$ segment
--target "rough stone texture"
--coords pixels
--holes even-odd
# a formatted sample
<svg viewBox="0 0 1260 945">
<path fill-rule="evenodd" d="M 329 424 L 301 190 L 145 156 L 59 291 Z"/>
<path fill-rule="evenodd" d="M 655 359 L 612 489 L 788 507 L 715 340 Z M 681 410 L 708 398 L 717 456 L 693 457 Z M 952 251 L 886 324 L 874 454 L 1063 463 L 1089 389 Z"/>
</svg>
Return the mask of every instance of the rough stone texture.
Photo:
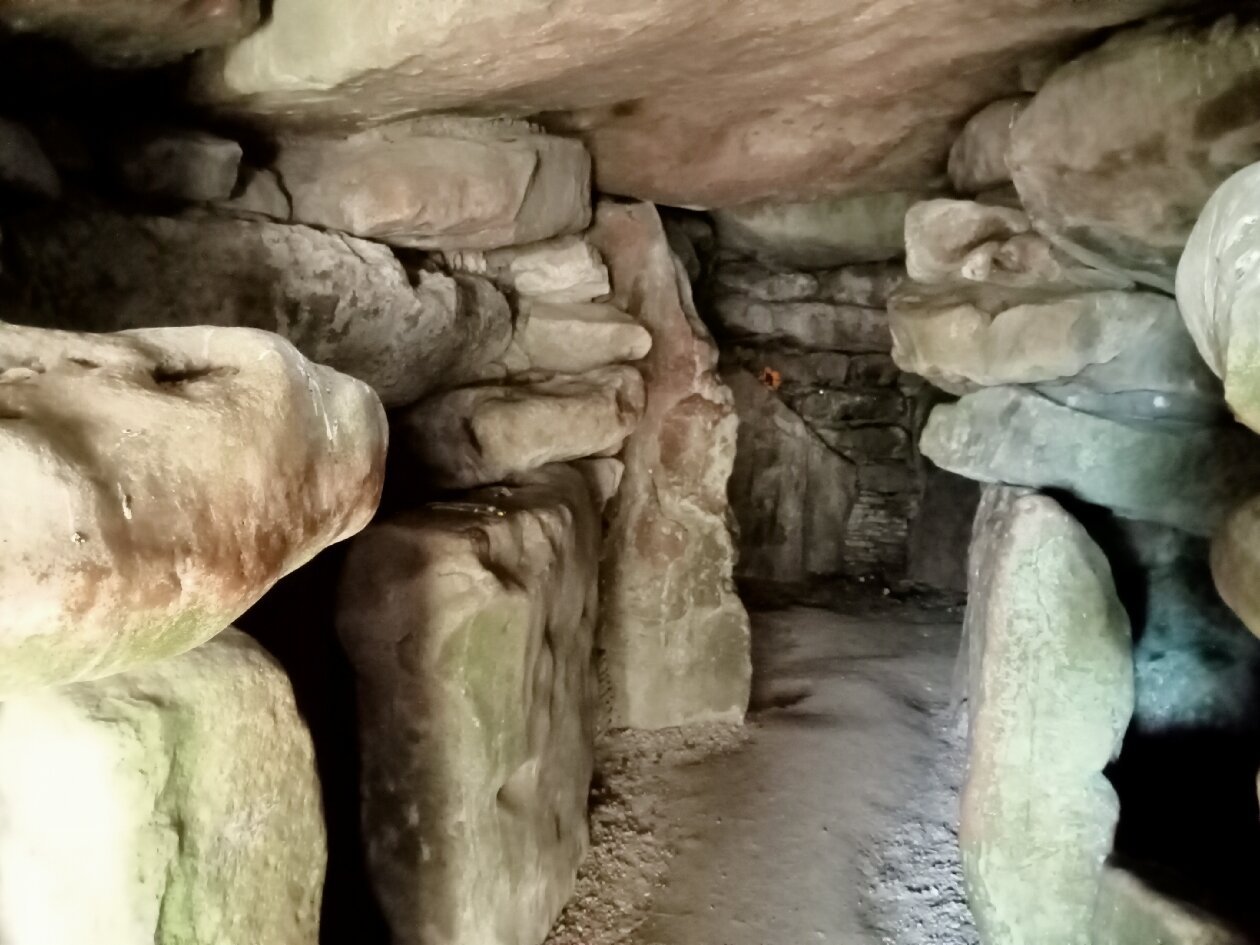
<svg viewBox="0 0 1260 945">
<path fill-rule="evenodd" d="M 972 580 L 966 625 L 970 670 L 970 761 L 962 802 L 960 841 L 970 904 L 985 945 L 1090 945 L 1091 920 L 1103 864 L 1111 848 L 1120 805 L 1103 771 L 1119 751 L 1135 703 L 1129 622 L 1115 590 L 1108 561 L 1080 524 L 1048 497 L 990 488 L 981 503 L 970 564 Z"/>
<path fill-rule="evenodd" d="M 903 235 L 907 210 L 922 198 L 924 194 L 911 192 L 891 192 L 831 199 L 799 204 L 768 204 L 718 211 L 713 214 L 719 245 L 723 248 L 775 264 L 800 269 L 826 269 L 858 263 L 880 262 L 898 258 L 904 254 Z"/>
<path fill-rule="evenodd" d="M 61 192 L 60 176 L 44 151 L 38 139 L 26 127 L 0 117 L 0 185 L 47 198 L 57 198 Z"/>
<path fill-rule="evenodd" d="M 739 559 L 737 571 L 741 576 L 788 583 L 805 581 L 812 577 L 840 574 L 845 571 L 845 544 L 848 521 L 857 497 L 857 467 L 827 447 L 806 423 L 756 377 L 744 369 L 724 370 L 722 379 L 732 389 L 740 422 L 737 455 L 728 491 L 739 528 Z"/>
<path fill-rule="evenodd" d="M 281 144 L 273 166 L 291 200 L 293 220 L 405 247 L 432 249 L 490 249 L 533 242 L 586 229 L 590 221 L 590 158 L 580 142 L 541 134 L 526 123 L 476 119 L 439 118 L 396 123 L 340 138 L 288 137 Z"/>
<path fill-rule="evenodd" d="M 917 516 L 911 524 L 907 550 L 907 578 L 912 582 L 930 587 L 961 592 L 967 592 L 968 568 L 966 556 L 959 551 L 967 545 L 980 497 L 981 486 L 970 480 L 931 466 L 926 472 L 923 496 Z"/>
<path fill-rule="evenodd" d="M 311 123 L 389 119 L 422 111 L 474 109 L 482 113 L 545 114 L 549 126 L 582 134 L 594 152 L 600 190 L 678 206 L 731 206 L 765 198 L 799 201 L 834 193 L 860 193 L 915 187 L 940 175 L 949 148 L 966 118 L 989 102 L 1020 91 L 1020 71 L 1097 30 L 1179 5 L 1178 0 L 1026 0 L 1014 16 L 1008 0 L 891 0 L 877 5 L 852 0 L 743 0 L 738 7 L 690 0 L 566 0 L 560 3 L 470 0 L 418 5 L 410 0 L 373 0 L 369 7 L 332 0 L 277 0 L 268 25 L 203 71 L 208 95 L 236 110 Z"/>
<path fill-rule="evenodd" d="M 279 579 L 328 545 L 361 530 L 375 510 L 381 490 L 387 430 L 379 401 L 366 385 L 304 360 L 292 346 L 273 334 L 242 329 L 156 329 L 111 336 L 80 335 L 0 324 L 0 495 L 13 497 L 0 528 L 0 602 L 0 693 L 4 698 L 40 686 L 103 677 L 183 652 L 222 631 Z"/>
<path fill-rule="evenodd" d="M 488 276 L 502 288 L 528 299 L 559 304 L 588 302 L 608 295 L 611 291 L 607 270 L 597 252 L 582 237 L 568 236 L 533 244 L 483 253 L 474 251 L 448 254 L 448 260 L 454 268 Z"/>
<path fill-rule="evenodd" d="M 587 846 L 587 801 L 592 771 L 596 697 L 591 655 L 597 614 L 600 522 L 597 488 L 571 467 L 555 466 L 527 475 L 519 485 L 472 492 L 461 502 L 434 504 L 375 525 L 353 544 L 343 577 L 337 627 L 357 675 L 363 760 L 363 811 L 369 868 L 396 945 L 538 945 L 572 892 L 576 870 Z"/>
<path fill-rule="evenodd" d="M 312 744 L 285 674 L 255 642 L 233 629 L 194 651 L 130 673 L 7 699 L 0 708 L 0 872 L 0 938 L 12 945 L 258 945 L 316 945 L 326 857 L 325 831 Z"/>
<path fill-rule="evenodd" d="M 1241 505 L 1229 515 L 1213 542 L 1211 556 L 1212 575 L 1222 598 L 1243 621 L 1253 633 L 1260 637 L 1260 496 Z"/>
<path fill-rule="evenodd" d="M 762 302 L 731 294 L 717 299 L 712 310 L 718 327 L 726 334 L 737 339 L 755 339 L 758 344 L 783 343 L 806 349 L 857 352 L 887 353 L 892 346 L 886 313 L 877 309 L 848 305 L 836 305 L 825 302 Z"/>
<path fill-rule="evenodd" d="M 610 304 L 567 304 L 533 303 L 522 306 L 522 317 L 518 318 L 513 343 L 525 369 L 548 372 L 581 373 L 610 364 L 638 361 L 644 358 L 652 348 L 652 334 L 628 314 Z"/>
<path fill-rule="evenodd" d="M 1108 260 L 1153 285 L 1170 291 L 1176 264 L 1196 219 L 1214 189 L 1234 172 L 1260 159 L 1260 97 L 1257 93 L 1257 46 L 1260 42 L 1260 24 L 1229 17 L 1210 26 L 1160 23 L 1120 34 L 1054 73 L 1015 125 L 1009 158 L 1014 184 L 1039 230 L 1085 258 Z"/>
<path fill-rule="evenodd" d="M 783 302 L 819 299 L 839 304 L 884 309 L 890 296 L 904 282 L 905 272 L 900 264 L 883 263 L 854 265 L 820 272 L 772 269 L 751 261 L 739 259 L 720 262 L 715 268 L 712 280 L 716 293 L 727 295 L 741 295 L 763 302 Z"/>
<path fill-rule="evenodd" d="M 118 141 L 113 157 L 118 176 L 125 187 L 136 194 L 192 202 L 226 201 L 231 197 L 237 185 L 243 151 L 238 142 L 200 131 L 173 131 L 142 136 L 139 140 Z"/>
<path fill-rule="evenodd" d="M 1108 866 L 1102 873 L 1094 918 L 1092 942 L 1098 945 L 1209 945 L 1246 945 L 1251 939 L 1240 931 L 1233 930 L 1190 905 L 1182 903 L 1159 892 L 1133 874 L 1115 866 Z"/>
<path fill-rule="evenodd" d="M 911 279 L 925 284 L 967 286 L 978 284 L 1034 289 L 1042 293 L 1054 290 L 1069 292 L 1085 289 L 1123 289 L 1133 287 L 1131 278 L 1085 266 L 1052 245 L 1046 238 L 1034 232 L 1030 218 L 1022 209 L 962 200 L 938 199 L 918 203 L 907 212 L 905 229 L 907 271 Z"/>
<path fill-rule="evenodd" d="M 1173 417 L 1197 410 L 1208 415 L 1220 408 L 1220 385 L 1197 353 L 1174 300 L 1155 293 L 1121 292 L 1091 292 L 1024 302 L 947 291 L 939 294 L 904 295 L 895 301 L 888 315 L 894 342 L 893 357 L 901 369 L 921 375 L 940 388 L 960 395 L 982 386 L 1071 382 L 1075 387 L 1105 395 L 1126 392 L 1144 396 L 1150 402 L 1152 415 Z"/>
<path fill-rule="evenodd" d="M 218 204 L 219 209 L 227 212 L 255 217 L 267 217 L 286 220 L 291 217 L 292 205 L 273 171 L 249 167 L 241 167 L 237 195 Z"/>
<path fill-rule="evenodd" d="M 308 357 L 368 382 L 388 406 L 404 405 L 435 389 L 459 383 L 504 353 L 511 338 L 511 314 L 505 299 L 486 280 L 421 272 L 415 284 L 387 247 L 310 228 L 236 219 L 127 216 L 106 211 L 30 213 L 15 223 L 5 241 L 15 283 L 21 287 L 20 309 L 9 317 L 50 327 L 102 331 L 144 327 L 207 324 L 261 328 L 283 334 Z"/>
<path fill-rule="evenodd" d="M 1073 410 L 1022 388 L 1000 387 L 985 389 L 933 410 L 920 442 L 921 452 L 942 468 L 982 482 L 1002 482 L 1044 489 L 1062 489 L 1085 501 L 1111 508 L 1122 516 L 1170 525 L 1196 534 L 1211 535 L 1227 514 L 1254 491 L 1260 472 L 1260 441 L 1237 424 L 1216 427 L 1175 421 L 1124 423 Z"/>
<path fill-rule="evenodd" d="M 1256 164 L 1233 176 L 1213 194 L 1192 233 L 1177 273 L 1177 300 L 1186 323 L 1204 360 L 1224 382 L 1225 398 L 1241 421 L 1260 432 L 1260 327 L 1255 316 L 1260 309 L 1260 214 L 1256 210 L 1260 197 L 1260 164 Z"/>
<path fill-rule="evenodd" d="M 623 486 L 610 510 L 605 546 L 600 640 L 601 668 L 607 700 L 605 722 L 616 727 L 657 728 L 702 721 L 741 719 L 747 706 L 751 673 L 748 617 L 731 583 L 735 552 L 726 521 L 729 510 L 726 488 L 734 460 L 738 422 L 730 393 L 715 376 L 717 349 L 694 309 L 685 273 L 670 251 L 659 217 L 653 206 L 604 204 L 598 207 L 591 239 L 610 267 L 614 301 L 652 333 L 653 349 L 641 363 L 647 390 L 645 419 L 626 442 Z"/>
<path fill-rule="evenodd" d="M 645 400 L 643 378 L 632 366 L 602 368 L 585 374 L 524 383 L 468 387 L 440 394 L 413 407 L 401 418 L 407 448 L 436 485 L 445 488 L 466 488 L 498 482 L 549 463 L 617 452 L 643 415 Z"/>
<path fill-rule="evenodd" d="M 971 117 L 950 150 L 948 165 L 949 177 L 954 189 L 961 194 L 978 194 L 1010 182 L 1011 177 L 1006 158 L 1015 121 L 1026 108 L 1030 100 L 1030 96 L 1018 96 L 991 103 Z"/>
<path fill-rule="evenodd" d="M 259 21 L 259 0 L 220 0 L 191 4 L 185 0 L 7 0 L 0 10 L 0 23 L 17 32 L 37 32 L 65 40 L 90 58 L 112 66 L 148 66 L 168 62 L 200 49 L 228 44 L 246 35 Z"/>
</svg>

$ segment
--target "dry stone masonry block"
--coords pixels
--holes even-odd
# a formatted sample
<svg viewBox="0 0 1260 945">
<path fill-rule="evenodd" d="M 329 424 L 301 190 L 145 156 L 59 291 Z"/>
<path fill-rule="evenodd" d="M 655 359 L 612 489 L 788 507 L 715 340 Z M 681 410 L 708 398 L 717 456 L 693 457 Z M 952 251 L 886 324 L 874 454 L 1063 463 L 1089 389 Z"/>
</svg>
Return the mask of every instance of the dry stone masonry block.
<svg viewBox="0 0 1260 945">
<path fill-rule="evenodd" d="M 736 551 L 727 524 L 727 484 L 734 462 L 738 421 L 729 391 L 716 376 L 717 349 L 695 310 L 685 273 L 671 252 L 657 212 L 648 204 L 620 205 L 600 204 L 591 240 L 609 265 L 616 305 L 634 316 L 652 335 L 652 350 L 639 365 L 645 380 L 647 404 L 643 419 L 624 448 L 625 474 L 617 498 L 611 506 L 605 546 L 600 637 L 601 670 L 608 700 L 605 722 L 616 727 L 657 728 L 704 721 L 741 719 L 747 706 L 751 673 L 748 617 L 731 583 Z"/>
<path fill-rule="evenodd" d="M 255 642 L 233 629 L 189 653 L 101 680 L 7 698 L 0 709 L 0 939 L 11 945 L 261 945 L 317 945 L 326 856 L 325 830 L 312 744 L 285 674 Z"/>
<path fill-rule="evenodd" d="M 587 374 L 555 377 L 547 380 L 461 388 L 424 401 L 409 410 L 401 420 L 407 447 L 435 484 L 443 488 L 466 488 L 503 481 L 513 476 L 551 463 L 616 453 L 642 417 L 645 404 L 643 379 L 634 367 L 624 366 L 598 369 Z"/>
<path fill-rule="evenodd" d="M 951 183 L 956 191 L 963 194 L 979 194 L 1009 183 L 1011 179 L 1007 158 L 1012 130 L 1017 119 L 1027 107 L 1030 96 L 1020 96 L 993 102 L 971 117 L 949 152 L 948 170 Z"/>
<path fill-rule="evenodd" d="M 203 217 L 130 216 L 107 211 L 51 212 L 28 215 L 13 225 L 5 244 L 14 262 L 11 273 L 23 287 L 12 317 L 49 327 L 99 331 L 204 324 L 267 329 L 288 338 L 305 356 L 370 383 L 387 406 L 403 406 L 434 390 L 474 378 L 481 367 L 502 357 L 512 337 L 512 315 L 505 298 L 485 279 L 421 271 L 413 281 L 387 247 L 338 234 L 266 222 Z"/>
<path fill-rule="evenodd" d="M 377 507 L 382 486 L 387 429 L 380 402 L 366 385 L 305 360 L 291 345 L 272 334 L 244 329 L 155 329 L 115 335 L 81 335 L 0 324 L 0 490 L 7 508 L 0 530 L 0 693 L 4 698 L 42 686 L 92 679 L 154 663 L 199 645 L 223 630 L 278 580 L 326 547 L 363 529 Z"/>
<path fill-rule="evenodd" d="M 541 134 L 524 122 L 443 118 L 396 123 L 340 138 L 288 138 L 282 141 L 273 167 L 291 201 L 294 221 L 405 247 L 453 250 L 482 250 L 529 243 L 584 230 L 591 220 L 590 157 L 580 142 Z"/>
<path fill-rule="evenodd" d="M 966 626 L 969 652 L 970 763 L 962 801 L 960 840 L 969 899 L 984 945 L 1102 945 L 1091 937 L 1091 924 L 1103 866 L 1110 851 L 1119 812 L 1118 798 L 1103 772 L 1118 753 L 1135 704 L 1129 621 L 1115 590 L 1108 561 L 1083 528 L 1051 499 L 1004 488 L 987 489 L 978 517 L 970 564 L 972 579 Z"/>
<path fill-rule="evenodd" d="M 461 501 L 427 506 L 376 524 L 353 544 L 344 574 L 337 622 L 357 677 L 363 768 L 363 818 L 369 868 L 396 945 L 539 945 L 572 891 L 576 872 L 587 846 L 587 798 L 592 771 L 596 700 L 592 653 L 597 616 L 601 492 L 616 482 L 600 469 L 551 466 L 520 478 L 518 484 L 468 493 Z"/>
<path fill-rule="evenodd" d="M 524 298 L 551 303 L 583 303 L 607 296 L 611 291 L 607 270 L 597 252 L 583 239 L 573 235 L 528 245 L 486 252 L 467 251 L 448 254 L 448 260 L 454 268 L 485 275 L 507 291 L 511 291 Z"/>
<path fill-rule="evenodd" d="M 524 304 L 517 320 L 513 344 L 520 357 L 523 369 L 542 372 L 581 373 L 612 364 L 641 361 L 652 348 L 652 335 L 629 314 L 610 304 L 596 303 L 559 304 L 534 302 Z"/>
</svg>

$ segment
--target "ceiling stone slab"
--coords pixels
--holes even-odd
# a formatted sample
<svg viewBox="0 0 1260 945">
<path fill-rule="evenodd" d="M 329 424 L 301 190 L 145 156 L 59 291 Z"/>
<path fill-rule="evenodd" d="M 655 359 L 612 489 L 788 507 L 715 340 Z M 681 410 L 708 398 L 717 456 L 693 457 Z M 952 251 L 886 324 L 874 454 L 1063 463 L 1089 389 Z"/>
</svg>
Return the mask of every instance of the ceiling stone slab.
<svg viewBox="0 0 1260 945">
<path fill-rule="evenodd" d="M 599 189 L 675 205 L 706 208 L 917 186 L 943 177 L 949 147 L 967 117 L 994 99 L 1020 91 L 1020 69 L 1092 33 L 1179 5 L 1173 0 L 731 0 L 426 0 L 276 0 L 269 23 L 242 43 L 207 57 L 198 79 L 198 96 L 232 112 L 311 127 L 358 126 L 443 110 L 540 116 L 553 130 L 581 135 L 594 153 Z"/>
</svg>

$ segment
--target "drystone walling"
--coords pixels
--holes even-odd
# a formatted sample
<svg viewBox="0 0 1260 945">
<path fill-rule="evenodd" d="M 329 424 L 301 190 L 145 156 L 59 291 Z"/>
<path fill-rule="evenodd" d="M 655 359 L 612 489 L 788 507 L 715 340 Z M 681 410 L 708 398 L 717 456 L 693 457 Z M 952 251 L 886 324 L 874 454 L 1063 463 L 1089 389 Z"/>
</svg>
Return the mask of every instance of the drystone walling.
<svg viewBox="0 0 1260 945">
<path fill-rule="evenodd" d="M 1172 0 L 915 2 L 563 0 L 559 2 L 4 0 L 0 18 L 0 940 L 10 945 L 317 945 L 540 945 L 570 896 L 588 843 L 587 808 L 598 732 L 742 720 L 750 692 L 750 630 L 734 577 L 798 586 L 839 577 L 971 588 L 967 624 L 971 759 L 960 830 L 969 891 L 984 945 L 1238 945 L 1260 931 L 1253 886 L 1260 862 L 1260 336 L 1260 24 L 1247 10 L 1148 20 L 1187 7 Z"/>
</svg>

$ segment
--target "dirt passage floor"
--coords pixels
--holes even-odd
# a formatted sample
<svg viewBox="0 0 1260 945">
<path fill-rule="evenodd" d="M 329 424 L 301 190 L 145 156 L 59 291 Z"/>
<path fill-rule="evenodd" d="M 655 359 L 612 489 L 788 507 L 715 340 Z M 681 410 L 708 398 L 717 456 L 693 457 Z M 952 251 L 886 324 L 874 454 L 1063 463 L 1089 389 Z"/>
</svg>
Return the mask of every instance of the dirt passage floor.
<svg viewBox="0 0 1260 945">
<path fill-rule="evenodd" d="M 873 616 L 848 616 L 804 607 L 755 615 L 756 673 L 751 723 L 743 729 L 719 726 L 651 733 L 614 733 L 601 745 L 593 824 L 593 846 L 574 901 L 549 940 L 555 945 L 975 945 L 976 937 L 963 901 L 955 828 L 956 797 L 962 770 L 963 738 L 951 707 L 959 633 L 957 612 L 892 606 Z"/>
</svg>

